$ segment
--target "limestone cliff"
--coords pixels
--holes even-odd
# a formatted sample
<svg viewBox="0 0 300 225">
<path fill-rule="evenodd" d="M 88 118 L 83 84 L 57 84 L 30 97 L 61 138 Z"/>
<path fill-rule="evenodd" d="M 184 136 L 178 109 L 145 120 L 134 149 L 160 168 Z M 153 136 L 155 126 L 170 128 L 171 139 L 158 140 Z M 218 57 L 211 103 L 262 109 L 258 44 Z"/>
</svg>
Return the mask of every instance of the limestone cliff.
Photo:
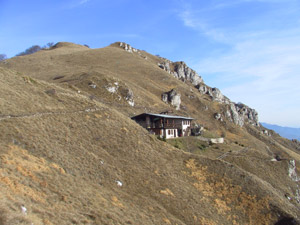
<svg viewBox="0 0 300 225">
<path fill-rule="evenodd" d="M 164 103 L 169 103 L 177 109 L 175 110 L 179 110 L 180 108 L 181 101 L 181 97 L 180 93 L 179 93 L 174 89 L 171 90 L 171 91 L 163 93 L 162 96 L 162 101 L 166 102 Z"/>
<path fill-rule="evenodd" d="M 196 72 L 186 65 L 186 63 L 181 61 L 179 62 L 173 62 L 169 60 L 163 58 L 159 58 L 162 60 L 159 64 L 158 62 L 158 66 L 166 71 L 178 79 L 184 81 L 184 82 L 187 81 L 191 82 L 193 85 L 197 85 L 204 81 L 203 80 Z"/>
<path fill-rule="evenodd" d="M 176 78 L 184 82 L 190 82 L 201 94 L 206 95 L 210 97 L 212 101 L 216 101 L 225 106 L 226 109 L 224 113 L 217 112 L 215 118 L 223 122 L 223 117 L 237 125 L 242 127 L 246 123 L 259 127 L 258 114 L 255 109 L 253 109 L 244 104 L 232 102 L 228 97 L 224 96 L 218 88 L 212 88 L 206 85 L 203 80 L 201 76 L 195 71 L 186 65 L 186 63 L 182 61 L 178 62 L 173 62 L 165 58 L 158 56 L 159 61 L 158 66 L 165 71 Z M 169 102 L 171 105 L 175 106 L 177 110 L 179 110 L 181 101 L 180 94 L 178 95 L 174 89 L 170 91 L 162 94 L 162 100 L 167 103 Z M 141 51 L 123 42 L 117 42 L 117 46 L 121 47 L 126 51 L 130 53 L 136 53 L 141 55 Z"/>
<path fill-rule="evenodd" d="M 252 125 L 257 126 L 259 126 L 258 114 L 255 109 L 253 109 L 244 104 L 240 103 L 235 103 L 221 93 L 221 91 L 217 88 L 212 88 L 208 86 L 203 83 L 202 83 L 195 86 L 199 91 L 201 94 L 205 94 L 211 97 L 212 100 L 220 103 L 225 105 L 226 106 L 226 110 L 224 114 L 225 117 L 230 121 L 236 124 L 236 125 L 243 126 L 245 122 L 247 122 Z M 218 116 L 218 120 L 220 119 Z"/>
</svg>

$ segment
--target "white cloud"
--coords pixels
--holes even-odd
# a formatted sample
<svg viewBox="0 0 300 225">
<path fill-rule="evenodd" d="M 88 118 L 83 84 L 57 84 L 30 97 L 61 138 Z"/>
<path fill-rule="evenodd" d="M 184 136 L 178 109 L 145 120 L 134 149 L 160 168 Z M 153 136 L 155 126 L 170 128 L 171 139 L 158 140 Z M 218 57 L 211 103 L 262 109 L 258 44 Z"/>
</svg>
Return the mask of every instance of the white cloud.
<svg viewBox="0 0 300 225">
<path fill-rule="evenodd" d="M 252 21 L 246 21 L 252 24 L 248 28 L 246 24 L 236 24 L 242 28 L 233 30 L 227 27 L 222 26 L 218 26 L 212 22 L 206 21 L 215 21 L 215 18 L 220 19 L 216 14 L 214 20 L 202 17 L 189 8 L 179 15 L 185 25 L 197 31 L 199 35 L 204 36 L 213 41 L 220 42 L 224 44 L 228 47 L 226 51 L 221 53 L 217 51 L 210 57 L 204 59 L 200 59 L 193 66 L 205 79 L 206 77 L 210 85 L 219 87 L 224 94 L 235 101 L 241 101 L 258 110 L 261 120 L 267 122 L 281 125 L 296 126 L 300 127 L 300 117 L 299 119 L 300 107 L 299 103 L 300 97 L 300 90 L 297 85 L 300 83 L 300 42 L 299 15 L 292 15 L 290 17 L 280 18 L 288 23 L 277 21 L 276 27 L 268 26 L 262 27 L 260 19 L 256 19 L 254 14 Z M 269 21 L 264 21 L 268 25 L 272 24 L 275 19 L 273 16 L 284 15 L 289 15 L 285 12 L 292 12 L 292 6 L 285 8 L 276 8 L 275 11 L 269 12 L 262 18 Z M 283 3 L 283 0 L 238 0 L 223 4 L 214 5 L 219 7 L 228 7 L 245 2 L 252 2 Z M 213 14 L 213 6 L 208 9 Z M 294 3 L 294 0 L 291 0 L 286 2 Z"/>
<path fill-rule="evenodd" d="M 185 10 L 179 13 L 180 18 L 183 20 L 185 26 L 193 28 L 197 28 L 197 24 L 195 20 L 191 14 L 191 11 L 187 10 Z"/>
<path fill-rule="evenodd" d="M 197 16 L 192 12 L 194 11 L 187 9 L 185 9 L 178 14 L 180 18 L 181 18 L 185 26 L 196 30 L 201 33 L 218 41 L 225 42 L 226 40 L 224 34 L 219 30 L 215 28 L 210 27 L 206 22 L 198 19 L 197 20 Z"/>
<path fill-rule="evenodd" d="M 300 58 L 300 44 L 292 38 L 284 38 L 279 42 L 272 43 L 272 40 L 254 40 L 245 44 L 241 43 L 237 43 L 235 47 L 224 55 L 217 56 L 199 61 L 196 67 L 197 71 L 201 73 L 205 78 L 205 74 L 215 74 L 214 81 L 219 80 L 229 83 L 221 88 L 222 92 L 235 101 L 241 101 L 257 109 L 264 121 L 285 125 L 292 125 L 292 122 L 284 123 L 283 118 L 293 118 L 294 122 L 294 126 L 300 126 L 300 121 L 299 117 L 292 116 L 296 111 L 299 112 L 300 89 L 298 87 L 300 80 L 300 68 L 299 64 Z M 289 112 L 285 109 L 290 108 Z"/>
<path fill-rule="evenodd" d="M 79 5 L 81 5 L 85 4 L 91 0 L 81 0 L 79 3 Z"/>
<path fill-rule="evenodd" d="M 65 3 L 64 8 L 69 9 L 73 9 L 79 7 L 83 7 L 87 5 L 88 3 L 92 1 L 93 0 L 72 0 L 71 2 Z"/>
</svg>

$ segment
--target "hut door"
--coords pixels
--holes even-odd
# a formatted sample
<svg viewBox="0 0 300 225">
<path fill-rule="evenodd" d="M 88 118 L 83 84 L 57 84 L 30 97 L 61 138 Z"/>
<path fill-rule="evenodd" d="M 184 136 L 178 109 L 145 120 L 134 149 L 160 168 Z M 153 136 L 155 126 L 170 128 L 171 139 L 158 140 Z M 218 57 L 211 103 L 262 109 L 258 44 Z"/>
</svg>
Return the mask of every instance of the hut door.
<svg viewBox="0 0 300 225">
<path fill-rule="evenodd" d="M 146 118 L 146 124 L 147 128 L 151 128 L 150 121 L 150 117 L 148 115 Z"/>
</svg>

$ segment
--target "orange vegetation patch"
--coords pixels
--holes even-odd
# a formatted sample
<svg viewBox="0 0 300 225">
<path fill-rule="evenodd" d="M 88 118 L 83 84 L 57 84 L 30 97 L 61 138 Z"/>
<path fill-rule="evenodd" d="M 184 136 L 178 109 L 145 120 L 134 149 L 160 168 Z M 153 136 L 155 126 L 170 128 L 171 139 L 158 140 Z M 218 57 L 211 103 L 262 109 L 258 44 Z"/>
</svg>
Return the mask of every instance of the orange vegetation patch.
<svg viewBox="0 0 300 225">
<path fill-rule="evenodd" d="M 124 208 L 124 206 L 119 200 L 116 196 L 112 196 L 111 198 L 112 202 L 113 205 L 119 207 L 120 208 Z"/>
<path fill-rule="evenodd" d="M 165 195 L 174 197 L 174 195 L 172 191 L 167 188 L 165 190 L 161 190 L 160 193 Z"/>
<path fill-rule="evenodd" d="M 200 220 L 200 224 L 203 225 L 215 225 L 217 224 L 213 221 L 209 219 L 205 218 L 201 218 Z"/>
<path fill-rule="evenodd" d="M 36 157 L 32 155 L 26 150 L 18 146 L 13 145 L 8 147 L 8 151 L 0 156 L 1 163 L 2 167 L 0 169 L 0 178 L 1 188 L 1 192 L 6 194 L 10 199 L 14 199 L 16 196 L 27 197 L 36 202 L 45 203 L 46 199 L 46 194 L 40 191 L 39 187 L 47 187 L 48 183 L 44 180 L 38 177 L 38 174 L 46 172 L 48 173 L 52 170 L 56 170 L 60 172 L 60 173 L 64 173 L 64 170 L 56 164 L 52 164 L 48 163 L 45 159 Z"/>
<path fill-rule="evenodd" d="M 216 211 L 220 215 L 228 215 L 227 220 L 237 224 L 239 223 L 235 222 L 240 220 L 239 216 L 246 216 L 249 224 L 257 224 L 258 222 L 261 224 L 268 224 L 271 220 L 270 208 L 269 203 L 269 198 L 267 197 L 261 199 L 257 199 L 256 195 L 250 195 L 242 191 L 241 187 L 236 185 L 232 185 L 230 179 L 225 177 L 220 179 L 215 179 L 218 177 L 217 174 L 209 173 L 208 168 L 205 166 L 197 165 L 194 159 L 191 159 L 186 162 L 186 166 L 190 171 L 189 175 L 195 179 L 194 187 L 204 195 L 202 200 L 210 203 L 215 206 Z M 204 224 L 212 224 L 207 221 L 200 221 Z"/>
<path fill-rule="evenodd" d="M 163 218 L 164 223 L 166 224 L 170 224 L 171 225 L 172 224 L 170 220 L 167 218 Z"/>
<path fill-rule="evenodd" d="M 8 194 L 11 199 L 15 199 L 14 198 L 13 196 L 18 195 L 22 196 L 26 196 L 33 200 L 34 201 L 42 203 L 45 203 L 45 194 L 27 186 L 23 185 L 20 181 L 20 180 L 10 177 L 3 177 L 1 173 L 0 175 L 0 182 L 5 185 L 8 189 Z M 0 191 L 3 192 L 4 190 Z"/>
</svg>

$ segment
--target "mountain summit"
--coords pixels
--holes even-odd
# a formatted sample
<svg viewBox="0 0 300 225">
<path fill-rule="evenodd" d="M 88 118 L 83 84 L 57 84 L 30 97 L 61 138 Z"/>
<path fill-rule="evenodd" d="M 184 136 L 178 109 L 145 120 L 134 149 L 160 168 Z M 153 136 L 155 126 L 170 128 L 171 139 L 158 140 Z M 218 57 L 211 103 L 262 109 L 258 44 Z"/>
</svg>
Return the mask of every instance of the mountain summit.
<svg viewBox="0 0 300 225">
<path fill-rule="evenodd" d="M 219 89 L 207 86 L 199 75 L 184 62 L 174 62 L 135 48 L 124 42 L 117 42 L 104 48 L 94 49 L 71 43 L 62 42 L 33 54 L 11 58 L 0 62 L 0 134 L 1 140 L 0 163 L 0 186 L 2 197 L 0 201 L 0 224 L 187 224 L 299 224 L 300 181 L 298 165 L 300 161 L 299 144 L 288 140 L 259 124 L 257 111 L 244 104 L 231 102 Z M 143 113 L 158 114 L 163 113 L 182 118 L 193 118 L 191 126 L 199 136 L 188 136 L 164 140 L 150 133 L 131 118 Z"/>
</svg>

